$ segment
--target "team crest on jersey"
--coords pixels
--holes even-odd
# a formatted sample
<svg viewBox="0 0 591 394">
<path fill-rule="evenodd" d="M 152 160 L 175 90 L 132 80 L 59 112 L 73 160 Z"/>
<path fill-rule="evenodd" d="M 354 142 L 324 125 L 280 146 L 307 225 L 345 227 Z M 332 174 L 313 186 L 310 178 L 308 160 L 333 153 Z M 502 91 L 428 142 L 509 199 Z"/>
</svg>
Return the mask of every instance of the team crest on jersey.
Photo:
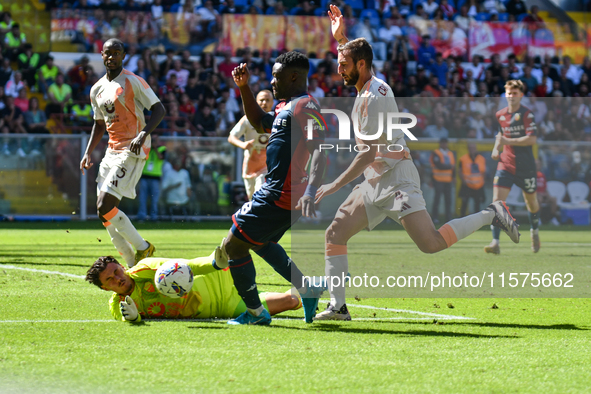
<svg viewBox="0 0 591 394">
<path fill-rule="evenodd" d="M 108 100 L 104 103 L 105 111 L 110 114 L 111 114 L 115 112 L 115 106 L 113 101 L 112 100 Z"/>
<path fill-rule="evenodd" d="M 261 134 L 260 136 L 259 134 L 258 141 L 259 143 L 264 145 L 268 143 L 269 137 L 267 134 Z"/>
<path fill-rule="evenodd" d="M 514 120 L 517 121 L 521 120 L 520 119 L 520 114 L 518 113 L 516 114 L 515 115 Z"/>
</svg>

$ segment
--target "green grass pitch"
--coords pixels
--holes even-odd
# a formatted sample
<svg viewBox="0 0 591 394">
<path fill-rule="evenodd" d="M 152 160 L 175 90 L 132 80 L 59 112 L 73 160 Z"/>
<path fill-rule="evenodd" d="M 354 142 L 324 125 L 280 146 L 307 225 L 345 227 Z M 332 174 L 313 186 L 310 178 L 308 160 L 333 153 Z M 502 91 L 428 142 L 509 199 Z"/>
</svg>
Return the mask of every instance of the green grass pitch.
<svg viewBox="0 0 591 394">
<path fill-rule="evenodd" d="M 591 392 L 591 301 L 587 298 L 373 298 L 347 299 L 354 321 L 304 324 L 302 310 L 280 314 L 269 327 L 232 327 L 224 321 L 147 321 L 139 326 L 113 321 L 107 308 L 110 295 L 76 277 L 39 272 L 54 271 L 81 276 L 98 256 L 116 253 L 105 231 L 98 222 L 82 223 L 29 224 L 3 223 L 0 233 L 0 393 L 211 393 L 226 392 L 413 393 L 582 393 Z M 591 229 L 558 229 L 549 227 L 541 229 L 542 249 L 538 255 L 531 254 L 527 232 L 519 246 L 505 242 L 502 256 L 486 256 L 481 249 L 489 240 L 490 231 L 480 231 L 438 256 L 422 255 L 403 231 L 380 230 L 359 234 L 350 249 L 352 274 L 360 268 L 356 262 L 376 249 L 397 248 L 417 265 L 440 261 L 479 261 L 490 267 L 513 259 L 545 267 L 575 261 L 589 271 L 591 264 Z M 197 224 L 141 224 L 140 233 L 157 247 L 157 256 L 190 258 L 209 254 L 227 232 L 228 224 L 204 226 Z M 285 292 L 288 286 L 258 255 L 255 259 L 260 290 Z M 322 250 L 314 247 L 305 256 L 323 266 Z M 305 233 L 321 245 L 322 230 Z M 291 254 L 290 233 L 281 242 Z M 13 267 L 33 269 L 38 271 L 17 270 Z"/>
</svg>

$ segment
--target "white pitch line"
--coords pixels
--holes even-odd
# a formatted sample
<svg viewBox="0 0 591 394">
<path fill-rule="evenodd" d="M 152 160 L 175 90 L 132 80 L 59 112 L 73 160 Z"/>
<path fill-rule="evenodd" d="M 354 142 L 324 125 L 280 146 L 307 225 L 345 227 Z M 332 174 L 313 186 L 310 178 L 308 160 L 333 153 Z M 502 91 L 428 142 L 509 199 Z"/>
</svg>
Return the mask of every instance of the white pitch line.
<svg viewBox="0 0 591 394">
<path fill-rule="evenodd" d="M 396 309 L 363 305 L 350 304 L 347 306 L 352 307 L 385 311 L 397 313 L 406 313 L 424 316 L 433 317 L 444 319 L 469 320 L 473 320 L 474 318 L 467 317 L 423 312 L 408 310 Z M 13 266 L 14 265 L 4 265 L 0 264 L 0 268 L 42 273 L 49 274 L 60 275 L 80 279 L 84 279 L 84 276 L 54 271 L 36 269 Z M 395 320 L 412 319 L 414 318 L 385 318 L 383 319 Z M 94 322 L 95 320 L 88 320 L 89 321 L 70 321 L 73 322 Z M 52 322 L 54 321 L 41 320 L 43 321 L 30 321 L 31 322 Z M 57 320 L 55 322 L 70 322 L 65 320 Z M 329 302 L 330 300 L 326 299 L 322 299 L 321 302 Z M 371 320 L 380 319 L 382 318 L 369 318 Z M 1 321 L 0 319 L 0 323 L 5 322 L 13 322 L 13 321 Z M 15 321 L 14 322 L 29 322 L 28 321 Z M 104 320 L 96 320 L 97 323 Z M 196 320 L 200 322 L 204 320 Z M 361 320 L 360 318 L 355 320 Z"/>
<path fill-rule="evenodd" d="M 11 269 L 25 271 L 42 273 L 49 274 L 59 275 L 76 278 L 79 279 L 84 279 L 84 276 L 65 273 L 54 271 L 36 269 L 21 267 L 19 267 L 11 265 L 4 265 L 0 264 L 0 268 L 5 269 Z"/>
<path fill-rule="evenodd" d="M 26 319 L 22 320 L 0 320 L 0 324 L 11 324 L 34 323 L 106 323 L 117 322 L 119 321 L 114 319 L 104 320 L 94 320 L 86 319 L 74 320 L 70 319 L 58 320 L 39 320 Z M 172 319 L 148 319 L 142 320 L 148 323 L 171 322 L 201 323 L 214 322 L 227 322 L 229 319 L 215 319 L 180 319 L 176 320 Z M 432 317 L 392 317 L 390 318 L 356 318 L 352 321 L 394 321 L 392 320 L 401 321 L 429 321 L 433 319 Z M 274 317 L 273 320 L 286 321 L 295 321 L 299 319 L 289 318 Z M 452 316 L 441 315 L 444 316 L 439 320 L 462 320 Z"/>
<path fill-rule="evenodd" d="M 389 308 L 369 306 L 366 305 L 348 304 L 347 307 L 354 307 L 366 309 L 379 310 L 397 313 L 407 313 L 425 316 L 441 318 L 450 318 L 462 320 L 473 320 L 474 318 L 467 317 L 463 316 L 459 316 L 439 314 L 407 310 Z M 328 302 L 331 300 L 319 300 L 324 302 Z"/>
<path fill-rule="evenodd" d="M 0 320 L 0 323 L 93 323 L 114 322 L 118 321 L 114 319 L 110 320 L 92 320 L 88 319 L 76 320 L 69 319 L 61 320 L 41 320 L 26 319 L 22 320 Z"/>
</svg>

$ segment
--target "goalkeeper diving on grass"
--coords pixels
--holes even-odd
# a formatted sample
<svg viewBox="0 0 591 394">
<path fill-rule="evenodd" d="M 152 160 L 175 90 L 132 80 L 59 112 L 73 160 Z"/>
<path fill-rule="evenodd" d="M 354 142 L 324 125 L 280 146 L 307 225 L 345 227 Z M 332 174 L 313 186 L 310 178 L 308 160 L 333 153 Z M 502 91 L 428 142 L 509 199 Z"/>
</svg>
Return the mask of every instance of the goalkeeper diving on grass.
<svg viewBox="0 0 591 394">
<path fill-rule="evenodd" d="M 190 267 L 194 277 L 193 285 L 190 291 L 181 298 L 170 298 L 157 291 L 154 280 L 157 269 L 172 258 L 146 258 L 130 269 L 126 269 L 112 256 L 104 256 L 97 259 L 87 273 L 86 280 L 104 290 L 114 292 L 109 302 L 110 311 L 115 319 L 123 321 L 139 322 L 143 319 L 187 319 L 210 318 L 235 318 L 246 310 L 246 306 L 239 295 L 234 285 L 231 273 L 228 269 L 228 258 L 219 246 L 211 255 L 183 261 Z M 271 315 L 300 308 L 302 304 L 300 298 L 289 291 L 285 293 L 259 293 L 260 299 Z"/>
</svg>

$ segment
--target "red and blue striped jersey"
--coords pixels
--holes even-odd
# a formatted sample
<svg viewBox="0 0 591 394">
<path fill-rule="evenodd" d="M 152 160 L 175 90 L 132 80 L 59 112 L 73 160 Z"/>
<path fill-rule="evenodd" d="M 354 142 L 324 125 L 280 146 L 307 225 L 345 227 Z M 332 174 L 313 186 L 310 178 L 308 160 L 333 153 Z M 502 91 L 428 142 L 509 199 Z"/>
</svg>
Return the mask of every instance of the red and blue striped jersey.
<svg viewBox="0 0 591 394">
<path fill-rule="evenodd" d="M 263 118 L 263 127 L 266 132 L 271 132 L 271 136 L 268 142 L 266 163 L 268 172 L 265 178 L 266 180 L 258 194 L 263 193 L 266 200 L 274 202 L 278 207 L 292 211 L 306 189 L 308 177 L 306 167 L 310 154 L 307 148 L 308 126 L 308 121 L 311 120 L 313 126 L 312 139 L 323 143 L 327 129 L 326 122 L 321 114 L 319 103 L 307 93 L 285 102 L 281 102 L 275 109 L 275 117 L 268 115 Z"/>
</svg>

